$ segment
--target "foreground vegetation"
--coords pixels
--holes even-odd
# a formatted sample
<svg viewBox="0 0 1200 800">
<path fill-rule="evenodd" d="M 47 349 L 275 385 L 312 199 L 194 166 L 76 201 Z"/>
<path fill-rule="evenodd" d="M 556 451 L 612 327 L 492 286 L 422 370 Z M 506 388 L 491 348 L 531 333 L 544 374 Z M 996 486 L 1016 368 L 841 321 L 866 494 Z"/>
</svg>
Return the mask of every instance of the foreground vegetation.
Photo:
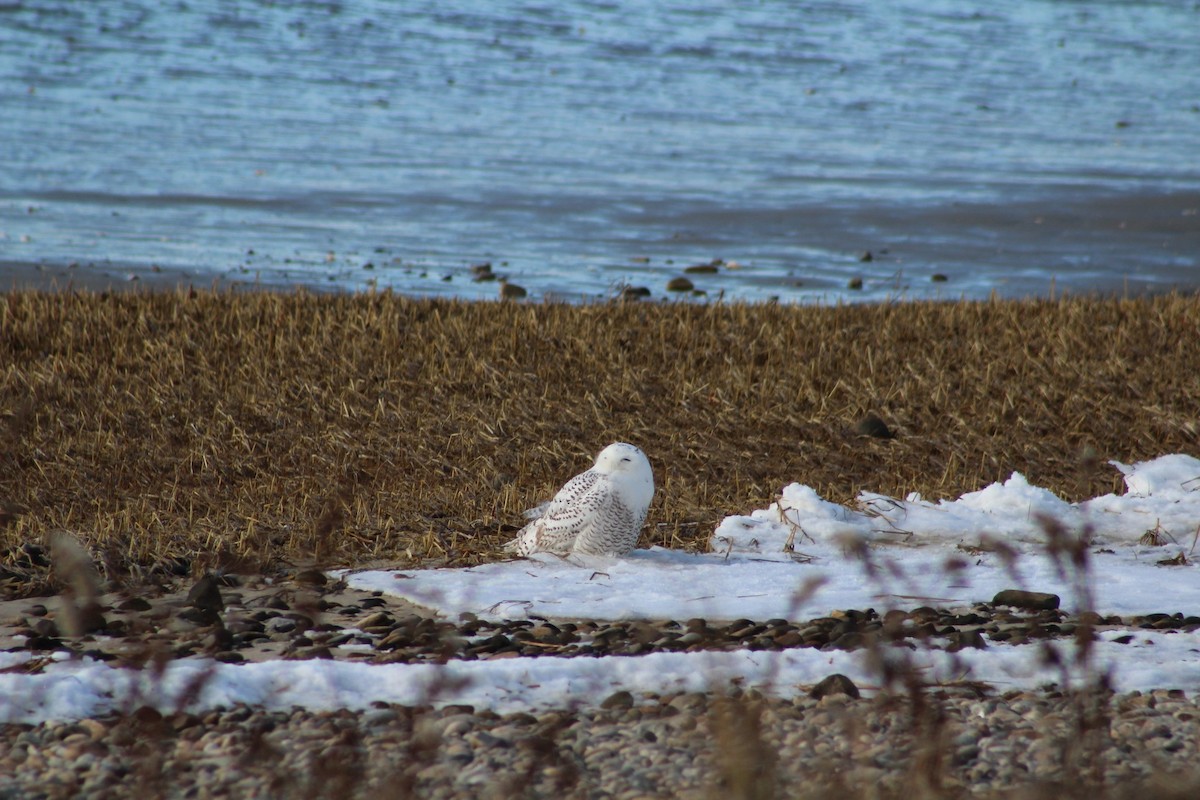
<svg viewBox="0 0 1200 800">
<path fill-rule="evenodd" d="M 652 459 L 659 488 L 642 543 L 701 549 L 722 516 L 764 506 L 790 480 L 804 481 L 832 500 L 849 501 L 862 489 L 938 498 L 973 490 L 1017 471 L 1073 501 L 1120 488 L 1119 474 L 1106 464 L 1195 449 L 1200 418 L 1200 299 L 1194 296 L 811 307 L 624 303 L 583 306 L 412 300 L 386 294 L 350 295 L 184 292 L 163 293 L 14 292 L 0 297 L 0 577 L 9 596 L 46 590 L 49 563 L 37 546 L 51 531 L 71 531 L 95 553 L 107 578 L 120 583 L 164 570 L 199 575 L 206 569 L 269 570 L 295 563 L 467 564 L 494 558 L 524 509 L 547 497 L 609 441 L 638 443 Z M 878 415 L 894 436 L 860 423 L 868 414 Z"/>
</svg>

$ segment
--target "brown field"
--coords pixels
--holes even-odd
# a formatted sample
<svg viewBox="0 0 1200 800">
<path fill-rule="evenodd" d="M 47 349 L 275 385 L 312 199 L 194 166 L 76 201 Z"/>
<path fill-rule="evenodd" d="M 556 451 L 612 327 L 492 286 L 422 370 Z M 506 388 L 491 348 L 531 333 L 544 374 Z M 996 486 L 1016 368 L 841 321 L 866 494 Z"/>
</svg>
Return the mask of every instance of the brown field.
<svg viewBox="0 0 1200 800">
<path fill-rule="evenodd" d="M 180 291 L 115 293 L 14 291 L 0 296 L 0 591 L 10 597 L 46 591 L 51 576 L 38 546 L 51 531 L 68 530 L 89 546 L 110 581 L 137 581 L 163 570 L 196 574 L 211 568 L 267 571 L 291 564 L 349 565 L 382 560 L 398 565 L 467 564 L 495 558 L 528 507 L 549 496 L 611 440 L 640 444 L 655 466 L 658 491 L 642 543 L 701 549 L 722 516 L 764 507 L 788 481 L 803 481 L 831 500 L 849 502 L 861 490 L 948 498 L 1006 478 L 1014 470 L 1074 501 L 1121 488 L 1119 474 L 1104 462 L 1196 451 L 1200 420 L 1200 297 L 1174 295 L 1132 300 L 1082 299 L 814 307 L 621 303 L 585 306 L 423 301 L 392 296 Z M 888 440 L 857 434 L 854 425 L 867 413 L 879 414 L 896 435 Z"/>
</svg>

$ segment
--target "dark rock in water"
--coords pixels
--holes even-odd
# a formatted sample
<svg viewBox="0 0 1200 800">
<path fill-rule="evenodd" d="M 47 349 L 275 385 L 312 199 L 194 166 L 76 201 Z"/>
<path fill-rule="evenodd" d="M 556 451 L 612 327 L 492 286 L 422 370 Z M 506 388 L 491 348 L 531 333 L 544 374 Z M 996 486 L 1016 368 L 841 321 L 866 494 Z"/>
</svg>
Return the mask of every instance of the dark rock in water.
<svg viewBox="0 0 1200 800">
<path fill-rule="evenodd" d="M 666 287 L 668 291 L 678 292 L 691 291 L 695 288 L 692 281 L 685 277 L 680 276 L 673 278 L 668 282 Z"/>
<path fill-rule="evenodd" d="M 851 679 L 840 673 L 836 673 L 827 677 L 814 686 L 808 696 L 818 700 L 828 696 L 841 694 L 854 698 L 860 698 L 860 691 Z"/>
<path fill-rule="evenodd" d="M 720 262 L 715 261 L 707 264 L 700 264 L 689 266 L 684 269 L 684 273 L 695 274 L 713 274 L 718 272 Z"/>
<path fill-rule="evenodd" d="M 507 282 L 506 280 L 502 280 L 500 284 L 500 295 L 502 299 L 521 299 L 527 297 L 527 290 L 521 286 Z"/>
<path fill-rule="evenodd" d="M 862 436 L 866 436 L 883 439 L 892 439 L 895 435 L 881 418 L 875 414 L 869 413 L 856 422 L 852 429 L 855 434 Z"/>
<path fill-rule="evenodd" d="M 650 289 L 646 287 L 640 287 L 628 286 L 623 289 L 621 293 L 621 298 L 629 300 L 636 300 L 642 298 L 649 297 L 653 294 Z"/>
<path fill-rule="evenodd" d="M 856 290 L 861 290 L 863 287 L 863 279 L 860 277 L 854 277 L 849 280 L 847 285 L 849 289 Z"/>
<path fill-rule="evenodd" d="M 197 610 L 216 613 L 224 610 L 225 604 L 220 592 L 218 578 L 210 573 L 201 578 L 188 593 L 187 603 Z"/>
<path fill-rule="evenodd" d="M 944 274 L 940 273 L 934 273 L 931 277 L 931 282 L 948 282 L 948 276 Z"/>
<path fill-rule="evenodd" d="M 1060 599 L 1056 594 L 1043 593 L 1020 590 L 1002 590 L 996 594 L 992 601 L 993 605 L 1002 605 L 1031 610 L 1050 610 L 1059 609 Z"/>
<path fill-rule="evenodd" d="M 859 261 L 864 263 L 868 262 L 872 262 L 874 259 L 874 254 L 870 251 L 865 251 L 859 255 Z"/>
</svg>

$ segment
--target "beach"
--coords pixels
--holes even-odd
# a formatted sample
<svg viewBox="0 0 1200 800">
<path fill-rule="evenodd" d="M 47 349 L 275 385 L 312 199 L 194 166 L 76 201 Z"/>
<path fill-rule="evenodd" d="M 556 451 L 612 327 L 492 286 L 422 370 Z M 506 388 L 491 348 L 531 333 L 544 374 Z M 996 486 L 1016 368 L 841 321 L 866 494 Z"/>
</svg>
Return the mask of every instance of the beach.
<svg viewBox="0 0 1200 800">
<path fill-rule="evenodd" d="M 183 796 L 193 784 L 222 797 L 275 790 L 300 797 L 325 780 L 362 795 L 393 779 L 414 796 L 477 796 L 485 784 L 572 797 L 701 796 L 842 796 L 915 787 L 931 798 L 1030 792 L 1075 774 L 1078 791 L 1114 798 L 1134 786 L 1157 797 L 1194 787 L 1195 687 L 1144 683 L 1111 691 L 1095 671 L 1068 686 L 922 681 L 920 664 L 887 678 L 862 667 L 890 633 L 883 617 L 852 607 L 740 622 L 714 608 L 706 624 L 680 618 L 621 624 L 589 644 L 606 623 L 578 618 L 496 624 L 345 584 L 338 569 L 417 578 L 426 570 L 502 564 L 501 546 L 523 523 L 521 512 L 547 497 L 609 440 L 637 441 L 652 458 L 658 490 L 637 553 L 722 559 L 709 539 L 755 509 L 766 509 L 789 481 L 801 481 L 837 509 L 870 493 L 948 501 L 1020 475 L 1067 504 L 1131 491 L 1112 465 L 1195 451 L 1199 413 L 1194 341 L 1200 307 L 1195 295 L 810 307 L 621 301 L 588 305 L 410 299 L 386 292 L 355 294 L 159 288 L 135 280 L 115 291 L 51 288 L 0 295 L 0 410 L 6 463 L 0 481 L 5 668 L 34 680 L 101 680 L 161 663 L 170 686 L 240 686 L 239 666 L 304 663 L 400 659 L 541 664 L 560 650 L 610 643 L 586 658 L 628 659 L 665 655 L 694 640 L 699 658 L 743 658 L 764 647 L 787 659 L 838 652 L 863 697 L 808 698 L 823 671 L 806 666 L 791 685 L 737 690 L 736 682 L 705 691 L 577 689 L 572 700 L 518 710 L 432 688 L 425 703 L 398 698 L 356 708 L 286 712 L 237 688 L 226 700 L 142 700 L 60 707 L 66 718 L 11 717 L 0 750 L 12 792 L 116 797 L 119 775 L 142 774 L 160 796 Z M 1190 593 L 1095 623 L 1064 591 L 1061 612 L 1003 611 L 989 591 L 979 601 L 898 601 L 915 653 L 940 654 L 952 641 L 991 643 L 974 659 L 1043 637 L 1074 653 L 1082 625 L 1107 642 L 1152 627 L 1183 648 L 1195 630 Z M 212 753 L 200 760 L 142 750 L 131 743 L 149 733 Z M 1178 550 L 1182 584 L 1192 569 L 1188 535 L 1163 513 L 1167 557 Z M 304 741 L 336 735 L 333 774 L 308 757 Z M 918 606 L 940 607 L 946 633 L 929 639 Z M 1093 553 L 1096 570 L 1130 550 L 1116 538 Z M 1127 737 L 1166 726 L 1156 755 Z M 354 695 L 371 682 L 327 675 Z M 280 754 L 282 767 L 228 750 Z M 847 764 L 855 767 L 796 772 L 799 764 Z M 1043 752 L 999 744 L 1045 739 Z M 799 522 L 821 536 L 815 510 Z"/>
</svg>

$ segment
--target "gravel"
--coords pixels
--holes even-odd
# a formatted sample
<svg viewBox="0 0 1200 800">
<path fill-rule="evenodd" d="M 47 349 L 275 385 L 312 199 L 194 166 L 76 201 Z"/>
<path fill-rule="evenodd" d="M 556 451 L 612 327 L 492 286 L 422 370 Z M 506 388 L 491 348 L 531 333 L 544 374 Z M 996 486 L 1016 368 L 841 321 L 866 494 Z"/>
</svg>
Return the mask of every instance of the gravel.
<svg viewBox="0 0 1200 800">
<path fill-rule="evenodd" d="M 1100 797 L 1105 789 L 1154 797 L 1170 783 L 1200 797 L 1200 705 L 1181 691 L 1061 693 L 1050 689 L 1003 693 L 979 684 L 909 690 L 901 682 L 861 697 L 853 682 L 836 674 L 792 700 L 764 697 L 754 690 L 729 696 L 713 694 L 641 695 L 626 691 L 580 699 L 579 708 L 504 715 L 460 704 L 441 708 L 379 705 L 361 712 L 268 711 L 247 707 L 165 714 L 151 708 L 70 722 L 0 725 L 0 798 L 128 797 L 133 786 L 142 797 L 356 797 L 505 798 L 519 796 L 570 798 L 877 796 L 923 786 L 941 796 L 985 796 L 1006 791 Z M 493 658 L 631 656 L 659 650 L 857 649 L 875 638 L 913 647 L 957 649 L 1084 635 L 1089 627 L 1194 631 L 1200 619 L 1173 612 L 1127 618 L 1069 615 L 1057 608 L 1023 609 L 997 604 L 906 611 L 840 610 L 812 620 L 603 622 L 580 620 L 485 621 L 468 615 L 450 623 L 392 598 L 348 590 L 343 584 L 226 578 L 171 590 L 101 598 L 102 627 L 82 637 L 65 637 L 57 626 L 66 611 L 60 598 L 6 604 L 0 638 L 5 649 L 65 650 L 137 667 L 156 654 L 237 662 L 273 658 L 332 658 L 380 663 Z"/>
<path fill-rule="evenodd" d="M 1077 636 L 1084 624 L 1094 629 L 1137 628 L 1192 631 L 1200 627 L 1200 616 L 1160 613 L 1129 617 L 1068 614 L 1058 608 L 1022 609 L 994 602 L 953 609 L 922 607 L 880 615 L 873 610 L 834 610 L 828 616 L 809 620 L 721 621 L 703 619 L 611 622 L 588 620 L 529 620 L 487 621 L 466 613 L 454 621 L 433 618 L 429 611 L 383 595 L 351 591 L 343 583 L 314 587 L 312 581 L 265 582 L 262 578 L 208 577 L 191 586 L 156 596 L 105 596 L 98 609 L 103 624 L 83 637 L 65 637 L 56 620 L 67 615 L 58 598 L 16 605 L 0 627 L 0 649 L 24 649 L 41 653 L 60 651 L 135 666 L 165 652 L 174 657 L 204 656 L 231 663 L 272 658 L 328 658 L 383 663 L 443 662 L 450 659 L 476 660 L 520 656 L 545 657 L 633 656 L 659 651 L 781 650 L 785 649 L 858 650 L 878 640 L 949 651 Z"/>
<path fill-rule="evenodd" d="M 502 798 L 528 796 L 573 798 L 759 796 L 802 796 L 805 792 L 841 796 L 898 791 L 932 775 L 946 795 L 977 796 L 1064 784 L 1086 791 L 1195 782 L 1200 734 L 1200 706 L 1181 692 L 1103 693 L 1012 692 L 994 697 L 970 691 L 934 691 L 914 699 L 885 693 L 867 700 L 841 695 L 780 701 L 750 692 L 735 696 L 677 695 L 625 698 L 590 709 L 504 715 L 463 706 L 440 709 L 382 706 L 361 712 L 268 712 L 242 707 L 197 714 L 162 715 L 151 710 L 74 722 L 0 726 L 0 797 L 127 797 L 135 784 L 141 797 L 357 797 Z"/>
</svg>

